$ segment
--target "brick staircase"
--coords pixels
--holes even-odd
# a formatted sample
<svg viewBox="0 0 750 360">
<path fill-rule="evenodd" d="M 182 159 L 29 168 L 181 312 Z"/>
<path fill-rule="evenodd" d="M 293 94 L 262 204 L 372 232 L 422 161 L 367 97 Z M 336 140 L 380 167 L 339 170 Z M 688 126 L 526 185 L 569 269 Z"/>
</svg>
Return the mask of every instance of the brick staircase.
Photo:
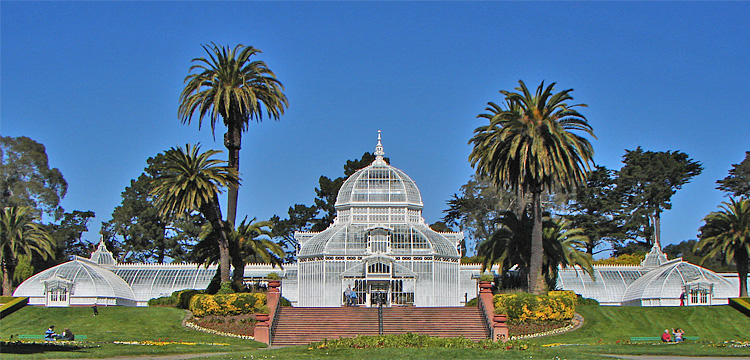
<svg viewBox="0 0 750 360">
<path fill-rule="evenodd" d="M 341 337 L 353 337 L 357 335 L 379 335 L 378 308 L 303 308 L 281 307 L 272 345 L 300 345 L 325 339 L 337 339 Z M 462 336 L 476 341 L 488 338 L 479 309 L 472 307 L 437 307 L 429 308 L 407 307 L 395 307 L 391 308 L 383 308 L 383 334 L 416 333 L 444 337 L 455 337 Z"/>
<path fill-rule="evenodd" d="M 488 335 L 478 308 L 474 307 L 427 307 L 423 308 L 413 307 L 394 307 L 383 309 L 383 334 L 413 333 L 441 337 L 457 337 L 462 336 L 475 341 L 487 339 Z"/>
<path fill-rule="evenodd" d="M 378 308 L 364 308 L 346 307 L 334 308 L 294 307 L 281 307 L 272 345 L 300 345 L 327 339 L 337 339 L 341 337 L 354 337 L 359 334 L 366 335 L 378 335 L 379 331 L 378 324 Z"/>
</svg>

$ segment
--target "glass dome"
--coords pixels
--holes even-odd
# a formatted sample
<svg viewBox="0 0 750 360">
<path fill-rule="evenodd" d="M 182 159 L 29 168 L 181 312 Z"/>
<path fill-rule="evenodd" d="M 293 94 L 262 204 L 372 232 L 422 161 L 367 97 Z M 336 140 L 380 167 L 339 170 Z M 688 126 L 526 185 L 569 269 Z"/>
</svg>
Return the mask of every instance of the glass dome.
<svg viewBox="0 0 750 360">
<path fill-rule="evenodd" d="M 713 284 L 712 298 L 717 300 L 716 303 L 726 304 L 726 299 L 737 295 L 736 287 L 729 281 L 710 270 L 701 267 L 678 259 L 675 259 L 664 264 L 660 267 L 649 272 L 631 284 L 623 296 L 623 305 L 673 305 L 674 302 L 678 302 L 681 295 L 685 290 L 685 286 L 694 283 Z"/>
<path fill-rule="evenodd" d="M 421 210 L 423 205 L 420 193 L 414 181 L 402 171 L 387 164 L 383 158 L 384 153 L 379 134 L 375 153 L 376 159 L 373 163 L 350 176 L 340 188 L 335 205 L 337 211 L 344 211 L 353 207 L 404 206 L 414 209 Z"/>
<path fill-rule="evenodd" d="M 14 296 L 33 297 L 45 296 L 45 280 L 56 278 L 65 280 L 75 284 L 70 293 L 71 303 L 75 303 L 74 298 L 89 298 L 93 304 L 93 299 L 102 298 L 116 299 L 123 302 L 135 302 L 135 297 L 133 291 L 124 280 L 112 272 L 84 259 L 79 258 L 56 266 L 41 272 L 24 281 L 14 292 Z"/>
</svg>

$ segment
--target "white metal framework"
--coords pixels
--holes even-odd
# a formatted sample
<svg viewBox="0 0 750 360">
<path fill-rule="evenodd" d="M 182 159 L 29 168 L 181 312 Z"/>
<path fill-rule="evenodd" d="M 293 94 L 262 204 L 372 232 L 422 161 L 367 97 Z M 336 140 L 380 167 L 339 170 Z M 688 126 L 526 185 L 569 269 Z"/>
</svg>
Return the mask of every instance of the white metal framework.
<svg viewBox="0 0 750 360">
<path fill-rule="evenodd" d="M 459 256 L 457 245 L 464 238 L 462 233 L 438 233 L 429 228 L 422 217 L 423 204 L 416 183 L 402 171 L 386 163 L 379 133 L 374 162 L 350 176 L 342 186 L 335 205 L 337 216 L 330 228 L 318 233 L 300 233 L 294 234 L 300 245 L 298 253 L 298 306 L 340 306 L 345 302 L 341 293 L 350 286 L 358 294 L 358 303 L 367 306 L 373 305 L 377 294 L 385 298 L 388 305 L 443 306 L 460 304 L 464 297 L 459 288 Z"/>
</svg>

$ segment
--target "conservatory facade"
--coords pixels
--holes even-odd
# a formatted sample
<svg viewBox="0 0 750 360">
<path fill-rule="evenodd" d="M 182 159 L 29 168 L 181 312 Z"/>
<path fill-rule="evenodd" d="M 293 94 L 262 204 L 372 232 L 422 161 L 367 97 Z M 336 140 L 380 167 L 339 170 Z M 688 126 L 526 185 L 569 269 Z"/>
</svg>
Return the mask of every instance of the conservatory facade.
<svg viewBox="0 0 750 360">
<path fill-rule="evenodd" d="M 340 189 L 335 205 L 337 216 L 329 228 L 321 232 L 299 232 L 294 235 L 299 242 L 296 278 L 288 275 L 286 284 L 297 287 L 294 301 L 300 306 L 341 306 L 344 302 L 343 293 L 349 286 L 356 293 L 359 305 L 372 306 L 380 301 L 386 306 L 410 305 L 417 306 L 458 306 L 466 297 L 459 284 L 459 277 L 474 286 L 470 273 L 460 277 L 460 256 L 457 247 L 464 234 L 451 232 L 439 233 L 429 228 L 422 217 L 423 204 L 420 193 L 414 181 L 402 171 L 386 163 L 379 134 L 375 153 L 376 159 L 368 166 L 359 170 L 347 179 Z"/>
</svg>

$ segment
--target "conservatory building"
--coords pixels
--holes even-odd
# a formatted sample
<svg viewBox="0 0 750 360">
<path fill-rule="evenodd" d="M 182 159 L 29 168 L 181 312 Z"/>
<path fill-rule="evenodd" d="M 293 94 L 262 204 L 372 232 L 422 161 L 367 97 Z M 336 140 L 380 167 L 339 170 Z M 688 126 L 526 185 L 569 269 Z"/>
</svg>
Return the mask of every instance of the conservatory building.
<svg viewBox="0 0 750 360">
<path fill-rule="evenodd" d="M 321 232 L 297 232 L 297 262 L 284 265 L 283 270 L 267 264 L 247 264 L 243 272 L 246 283 L 263 284 L 271 271 L 282 275 L 282 293 L 294 306 L 313 307 L 337 307 L 345 304 L 344 293 L 349 287 L 356 293 L 358 306 L 460 306 L 477 296 L 476 280 L 481 270 L 481 264 L 460 264 L 459 244 L 463 239 L 463 233 L 437 232 L 429 228 L 422 216 L 423 202 L 415 182 L 402 171 L 387 164 L 379 134 L 374 161 L 348 178 L 341 187 L 335 205 L 337 216 L 329 227 Z M 162 264 L 118 263 L 102 241 L 89 258 L 78 257 L 34 275 L 19 285 L 13 295 L 29 297 L 29 304 L 48 306 L 74 306 L 109 305 L 146 306 L 149 299 L 167 296 L 182 289 L 205 289 L 216 274 L 216 267 L 182 263 Z M 740 283 L 736 274 L 719 274 L 679 259 L 669 260 L 657 244 L 639 266 L 595 266 L 591 275 L 578 268 L 559 269 L 557 287 L 597 300 L 604 305 L 664 306 L 728 304 L 728 298 L 737 296 Z"/>
<path fill-rule="evenodd" d="M 423 204 L 420 193 L 414 181 L 402 171 L 388 164 L 384 159 L 384 153 L 379 134 L 375 153 L 376 159 L 368 166 L 359 170 L 347 179 L 339 191 L 335 206 L 337 217 L 329 228 L 321 232 L 299 232 L 294 235 L 299 243 L 297 268 L 287 273 L 296 271 L 297 276 L 287 276 L 285 284 L 297 288 L 290 298 L 299 306 L 340 306 L 344 302 L 343 293 L 349 287 L 357 293 L 359 305 L 373 306 L 379 298 L 384 305 L 443 306 L 458 306 L 466 297 L 463 288 L 459 286 L 460 255 L 456 247 L 463 238 L 463 233 L 437 232 L 429 228 L 422 217 Z M 470 272 L 461 277 L 471 285 L 471 297 L 475 296 Z"/>
<path fill-rule="evenodd" d="M 657 244 L 651 250 L 640 265 L 595 265 L 593 274 L 588 274 L 579 267 L 559 270 L 557 284 L 558 289 L 570 290 L 587 298 L 595 299 L 603 305 L 662 306 L 726 305 L 729 298 L 738 297 L 739 281 L 736 274 L 719 274 L 694 264 L 684 261 L 680 258 L 669 260 Z"/>
</svg>

